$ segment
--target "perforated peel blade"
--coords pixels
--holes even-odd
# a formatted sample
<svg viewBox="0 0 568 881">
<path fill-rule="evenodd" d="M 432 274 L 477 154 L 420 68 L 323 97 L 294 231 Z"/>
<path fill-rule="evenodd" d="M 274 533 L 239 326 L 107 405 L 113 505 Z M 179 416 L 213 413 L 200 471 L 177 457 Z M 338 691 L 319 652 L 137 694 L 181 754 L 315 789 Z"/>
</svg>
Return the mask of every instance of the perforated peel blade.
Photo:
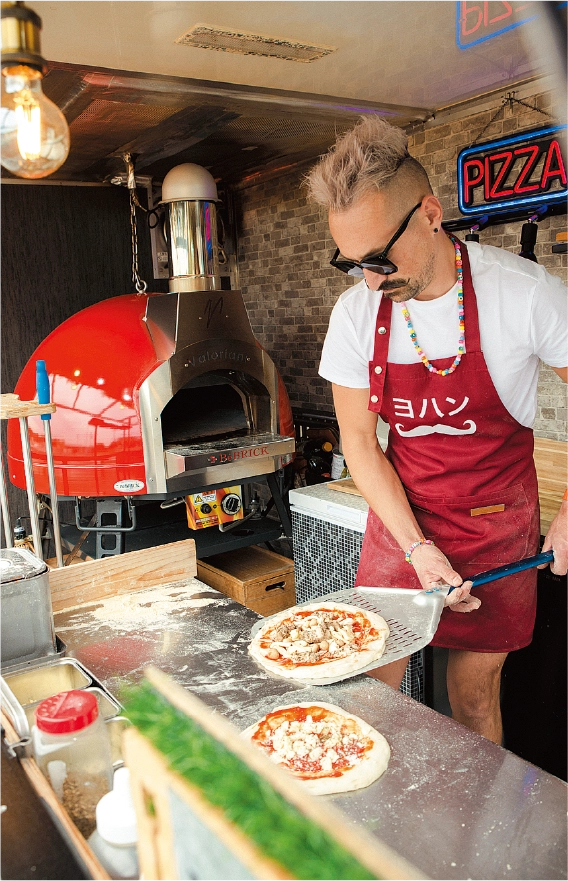
<svg viewBox="0 0 568 881">
<path fill-rule="evenodd" d="M 356 587 L 331 593 L 311 602 L 338 602 L 357 606 L 380 615 L 386 620 L 390 631 L 382 658 L 373 663 L 373 668 L 407 657 L 423 648 L 430 643 L 437 629 L 448 589 L 442 589 L 430 592 L 397 588 Z"/>
<path fill-rule="evenodd" d="M 322 679 L 305 680 L 308 685 L 328 685 L 360 674 L 409 656 L 423 648 L 432 640 L 438 626 L 448 588 L 444 588 L 430 592 L 397 588 L 358 587 L 333 592 L 310 600 L 293 608 L 300 608 L 305 605 L 324 604 L 331 602 L 356 606 L 380 615 L 386 620 L 390 631 L 382 657 L 364 668 L 339 676 Z M 276 616 L 270 616 L 255 623 L 250 634 L 254 637 L 259 629 Z"/>
<path fill-rule="evenodd" d="M 304 604 L 335 602 L 353 605 L 379 614 L 387 621 L 390 631 L 382 657 L 367 667 L 340 677 L 323 680 L 310 680 L 308 684 L 327 685 L 376 668 L 409 656 L 429 644 L 437 630 L 446 597 L 454 588 L 446 584 L 432 591 L 395 588 L 361 587 L 346 589 L 315 598 Z M 554 561 L 554 554 L 551 550 L 491 569 L 469 578 L 473 588 Z M 252 628 L 252 636 L 270 619 L 263 619 Z"/>
</svg>

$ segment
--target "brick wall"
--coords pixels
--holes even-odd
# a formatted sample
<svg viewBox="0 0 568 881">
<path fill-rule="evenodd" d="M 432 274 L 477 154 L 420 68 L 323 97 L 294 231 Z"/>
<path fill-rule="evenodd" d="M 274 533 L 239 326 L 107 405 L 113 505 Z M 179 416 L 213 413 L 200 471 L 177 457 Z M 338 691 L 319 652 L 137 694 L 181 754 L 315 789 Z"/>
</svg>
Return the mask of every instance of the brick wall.
<svg viewBox="0 0 568 881">
<path fill-rule="evenodd" d="M 239 237 L 239 278 L 254 332 L 273 358 L 283 377 L 293 406 L 316 407 L 330 411 L 333 407 L 329 384 L 317 374 L 319 358 L 331 310 L 337 298 L 345 288 L 345 281 L 329 264 L 334 248 L 324 213 L 316 206 L 308 204 L 301 182 L 307 166 L 282 178 L 271 180 L 240 192 L 242 216 Z"/>
<path fill-rule="evenodd" d="M 328 265 L 335 247 L 328 230 L 325 213 L 307 201 L 301 179 L 309 165 L 279 177 L 242 189 L 236 194 L 240 217 L 239 244 L 239 264 L 240 282 L 255 334 L 274 360 L 283 377 L 293 406 L 332 411 L 331 386 L 316 373 L 332 306 L 346 286 L 346 279 Z M 550 117 L 522 105 L 505 106 L 497 119 L 489 124 L 499 105 L 497 101 L 493 109 L 441 125 L 420 125 L 413 128 L 409 141 L 410 152 L 423 163 L 430 177 L 434 191 L 440 199 L 447 219 L 458 219 L 456 173 L 457 154 L 481 135 L 481 142 L 554 121 Z M 562 440 L 567 437 L 567 415 L 565 386 L 549 367 L 543 366 L 539 387 L 539 408 L 535 425 L 536 435 Z M 566 228 L 566 215 L 545 219 L 539 225 L 535 252 L 540 263 L 566 282 L 567 256 L 551 254 L 556 233 Z M 480 242 L 519 252 L 520 223 L 493 226 L 480 232 Z M 544 94 L 523 99 L 546 113 L 552 112 L 550 95 Z"/>
</svg>

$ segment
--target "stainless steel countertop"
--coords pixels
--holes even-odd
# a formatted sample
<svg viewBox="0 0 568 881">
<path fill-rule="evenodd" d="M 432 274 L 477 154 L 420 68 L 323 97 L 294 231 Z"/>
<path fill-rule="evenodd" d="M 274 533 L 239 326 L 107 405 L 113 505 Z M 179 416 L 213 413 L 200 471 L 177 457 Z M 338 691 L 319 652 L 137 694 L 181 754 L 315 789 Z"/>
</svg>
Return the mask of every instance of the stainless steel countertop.
<svg viewBox="0 0 568 881">
<path fill-rule="evenodd" d="M 327 797 L 346 815 L 346 821 L 369 829 L 432 879 L 563 879 L 567 877 L 567 787 L 563 782 L 421 704 L 364 675 L 325 687 L 306 687 L 275 677 L 259 668 L 246 651 L 251 627 L 260 617 L 195 579 L 116 597 L 54 615 L 56 630 L 67 645 L 69 654 L 79 659 L 116 696 L 123 682 L 140 680 L 145 666 L 151 662 L 243 729 L 276 706 L 297 701 L 324 700 L 359 716 L 385 735 L 393 752 L 387 772 L 372 785 L 357 792 Z"/>
</svg>

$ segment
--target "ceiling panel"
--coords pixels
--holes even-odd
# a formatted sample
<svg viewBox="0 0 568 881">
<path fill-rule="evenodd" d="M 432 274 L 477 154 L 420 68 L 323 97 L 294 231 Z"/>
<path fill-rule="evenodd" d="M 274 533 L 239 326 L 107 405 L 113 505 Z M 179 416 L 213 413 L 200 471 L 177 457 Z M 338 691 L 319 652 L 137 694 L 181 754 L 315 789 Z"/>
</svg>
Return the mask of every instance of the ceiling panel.
<svg viewBox="0 0 568 881">
<path fill-rule="evenodd" d="M 534 73 L 522 41 L 522 28 L 513 28 L 494 39 L 463 50 L 456 43 L 457 4 L 451 0 L 378 0 L 331 2 L 320 0 L 253 2 L 170 2 L 166 0 L 74 2 L 45 2 L 32 4 L 43 20 L 43 52 L 49 60 L 182 77 L 361 99 L 368 101 L 432 107 L 452 103 Z M 293 42 L 308 43 L 336 50 L 310 64 L 199 48 L 175 42 L 198 23 Z M 506 17 L 507 8 L 538 6 L 539 3 L 468 3 L 468 29 L 475 27 L 477 11 L 487 7 L 487 17 Z M 520 20 L 521 11 L 510 21 Z"/>
</svg>

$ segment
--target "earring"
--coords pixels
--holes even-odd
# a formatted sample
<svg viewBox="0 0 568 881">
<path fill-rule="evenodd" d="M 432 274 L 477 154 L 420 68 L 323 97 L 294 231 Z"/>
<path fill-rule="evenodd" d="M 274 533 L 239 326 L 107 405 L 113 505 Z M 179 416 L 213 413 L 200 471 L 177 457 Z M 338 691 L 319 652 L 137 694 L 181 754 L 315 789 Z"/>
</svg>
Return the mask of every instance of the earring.
<svg viewBox="0 0 568 881">
<path fill-rule="evenodd" d="M 438 233 L 439 229 L 438 228 L 434 228 L 434 233 Z"/>
</svg>

